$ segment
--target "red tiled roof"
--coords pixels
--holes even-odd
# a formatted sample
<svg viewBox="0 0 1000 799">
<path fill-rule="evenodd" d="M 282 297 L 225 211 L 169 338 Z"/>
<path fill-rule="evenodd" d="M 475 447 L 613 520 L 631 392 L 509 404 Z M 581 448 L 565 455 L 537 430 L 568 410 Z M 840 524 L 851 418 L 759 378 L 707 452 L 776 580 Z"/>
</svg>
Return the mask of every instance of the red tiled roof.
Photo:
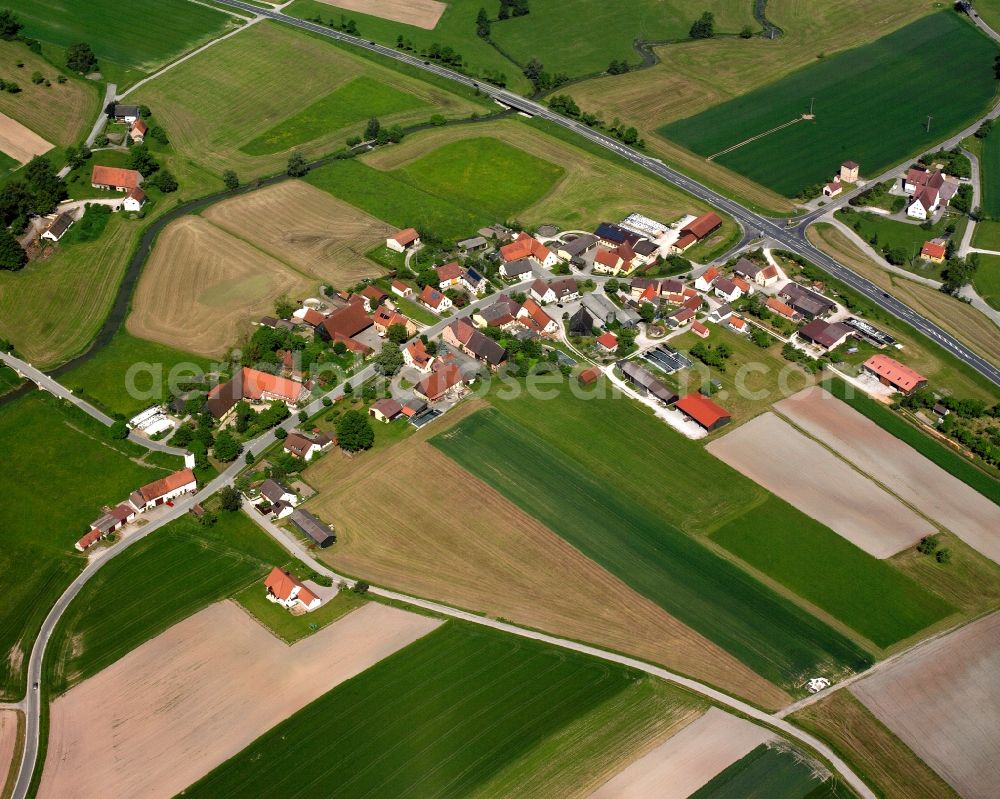
<svg viewBox="0 0 1000 799">
<path fill-rule="evenodd" d="M 707 337 L 709 334 L 709 329 L 705 325 L 698 321 L 694 321 L 692 324 L 692 331 L 697 335 L 701 337 Z"/>
<path fill-rule="evenodd" d="M 361 301 L 359 300 L 333 312 L 322 322 L 322 326 L 332 340 L 337 340 L 338 335 L 348 339 L 369 328 L 373 323 L 365 310 Z"/>
<path fill-rule="evenodd" d="M 367 285 L 360 293 L 362 297 L 372 300 L 376 302 L 380 302 L 387 297 L 386 293 L 377 287 L 372 285 Z"/>
<path fill-rule="evenodd" d="M 530 256 L 542 263 L 550 254 L 550 250 L 527 233 L 522 231 L 514 241 L 500 248 L 501 256 L 506 263 Z"/>
<path fill-rule="evenodd" d="M 675 407 L 699 424 L 707 429 L 711 428 L 722 420 L 731 418 L 730 413 L 710 399 L 697 392 L 693 392 L 678 400 Z"/>
<path fill-rule="evenodd" d="M 456 261 L 436 267 L 436 270 L 439 281 L 449 281 L 459 279 L 462 275 L 464 270 Z"/>
<path fill-rule="evenodd" d="M 709 283 L 713 283 L 718 277 L 720 273 L 719 269 L 714 266 L 710 266 L 700 277 L 700 279 Z"/>
<path fill-rule="evenodd" d="M 421 302 L 437 309 L 446 297 L 431 285 L 426 285 L 419 298 Z"/>
<path fill-rule="evenodd" d="M 325 318 L 319 311 L 308 307 L 302 317 L 302 321 L 314 327 L 322 323 Z"/>
<path fill-rule="evenodd" d="M 78 540 L 76 546 L 84 551 L 99 540 L 102 534 L 99 529 L 92 529 Z"/>
<path fill-rule="evenodd" d="M 864 367 L 903 391 L 908 392 L 913 390 L 926 381 L 926 378 L 916 371 L 888 356 L 877 353 L 864 362 Z"/>
<path fill-rule="evenodd" d="M 289 573 L 275 566 L 265 580 L 265 586 L 274 596 L 283 601 L 287 600 L 296 586 L 299 586 L 299 596 L 302 597 L 302 592 L 305 590 L 311 598 L 315 597 L 305 589 L 304 585 Z"/>
<path fill-rule="evenodd" d="M 152 501 L 184 486 L 195 482 L 195 478 L 191 469 L 186 468 L 173 473 L 140 488 L 139 493 L 147 502 Z"/>
<path fill-rule="evenodd" d="M 132 130 L 138 131 L 142 136 L 148 131 L 148 127 L 143 119 L 139 118 L 132 123 Z"/>
<path fill-rule="evenodd" d="M 142 181 L 142 176 L 138 171 L 129 169 L 99 165 L 94 165 L 92 172 L 92 184 L 101 185 L 106 185 L 119 188 L 134 188 L 139 186 Z"/>
<path fill-rule="evenodd" d="M 697 237 L 692 233 L 683 233 L 677 240 L 673 246 L 681 251 L 685 250 L 697 242 Z"/>
<path fill-rule="evenodd" d="M 431 357 L 427 351 L 425 345 L 422 340 L 418 339 L 409 343 L 406 348 L 410 355 L 413 362 L 418 366 L 423 367 L 430 361 Z"/>
<path fill-rule="evenodd" d="M 577 376 L 580 383 L 587 384 L 595 382 L 601 375 L 601 370 L 596 367 L 591 367 L 584 370 Z"/>
<path fill-rule="evenodd" d="M 721 218 L 715 212 L 710 212 L 700 216 L 682 229 L 681 232 L 682 236 L 686 233 L 693 234 L 696 238 L 701 239 L 707 236 L 722 224 Z"/>
<path fill-rule="evenodd" d="M 617 252 L 602 249 L 598 249 L 594 259 L 596 263 L 612 268 L 616 268 L 619 266 L 621 259 Z"/>
<path fill-rule="evenodd" d="M 394 279 L 391 284 L 392 288 L 400 291 L 405 293 L 406 291 L 410 290 L 410 287 L 402 281 L 398 279 Z"/>
<path fill-rule="evenodd" d="M 456 364 L 448 364 L 424 379 L 418 386 L 419 393 L 431 400 L 437 399 L 454 386 L 462 382 L 463 378 L 460 370 Z"/>
<path fill-rule="evenodd" d="M 744 279 L 740 277 L 733 277 L 732 281 L 742 292 L 746 293 L 750 292 L 751 284 Z"/>
<path fill-rule="evenodd" d="M 242 377 L 242 394 L 244 398 L 252 400 L 261 400 L 265 394 L 293 403 L 297 402 L 305 390 L 302 384 L 282 377 L 253 369 L 244 366 Z"/>
<path fill-rule="evenodd" d="M 765 303 L 767 308 L 789 319 L 793 318 L 796 314 L 795 310 L 785 303 L 770 296 Z"/>
<path fill-rule="evenodd" d="M 400 231 L 392 237 L 395 241 L 401 245 L 406 246 L 414 242 L 419 236 L 418 232 L 413 228 L 411 227 Z"/>
<path fill-rule="evenodd" d="M 618 344 L 618 338 L 612 333 L 606 332 L 596 339 L 596 340 L 599 345 L 608 350 L 614 350 Z"/>
<path fill-rule="evenodd" d="M 145 202 L 146 198 L 145 192 L 139 187 L 132 187 L 127 193 L 127 197 L 135 200 L 141 204 Z"/>
<path fill-rule="evenodd" d="M 938 259 L 944 259 L 946 252 L 946 246 L 941 243 L 933 241 L 928 241 L 922 246 L 921 255 L 929 258 Z"/>
<path fill-rule="evenodd" d="M 526 311 L 530 318 L 536 322 L 542 330 L 552 323 L 552 319 L 534 299 L 527 298 L 521 307 Z"/>
</svg>

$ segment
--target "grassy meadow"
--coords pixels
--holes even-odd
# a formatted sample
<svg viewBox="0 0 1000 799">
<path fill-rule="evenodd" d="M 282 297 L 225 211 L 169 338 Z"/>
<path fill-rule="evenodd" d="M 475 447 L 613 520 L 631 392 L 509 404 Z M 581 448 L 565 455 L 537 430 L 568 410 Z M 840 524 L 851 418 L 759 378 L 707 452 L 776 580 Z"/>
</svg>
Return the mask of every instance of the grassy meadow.
<svg viewBox="0 0 1000 799">
<path fill-rule="evenodd" d="M 431 230 L 443 238 L 464 237 L 483 225 L 514 217 L 527 226 L 550 222 L 566 228 L 592 227 L 602 219 L 617 221 L 635 210 L 670 223 L 686 213 L 701 213 L 707 206 L 669 186 L 602 154 L 513 118 L 421 132 L 406 138 L 401 144 L 347 161 L 338 161 L 311 172 L 305 180 L 396 226 Z M 727 218 L 717 237 L 727 239 L 736 228 Z"/>
<path fill-rule="evenodd" d="M 1000 256 L 996 255 L 979 254 L 979 265 L 973 279 L 974 287 L 981 297 L 994 309 L 1000 310 Z"/>
<path fill-rule="evenodd" d="M 693 116 L 661 127 L 661 135 L 707 158 L 747 139 L 795 119 L 810 111 L 811 98 L 815 98 L 815 120 L 800 121 L 716 158 L 716 162 L 790 198 L 827 179 L 842 161 L 849 158 L 861 163 L 863 174 L 876 174 L 891 164 L 927 148 L 974 120 L 992 101 L 997 92 L 991 64 L 1000 51 L 995 44 L 964 19 L 949 11 L 927 16 L 868 45 L 821 60 L 786 77 Z M 933 129 L 928 133 L 925 128 L 927 114 L 934 114 Z M 953 80 L 954 74 L 964 75 L 960 83 Z"/>
<path fill-rule="evenodd" d="M 207 359 L 131 335 L 122 328 L 94 357 L 66 372 L 59 375 L 60 382 L 78 394 L 82 394 L 110 413 L 129 417 L 154 403 L 169 398 L 170 372 L 175 369 L 178 379 L 189 379 L 193 373 L 202 373 L 210 367 Z M 139 393 L 139 397 L 130 396 L 130 386 Z"/>
<path fill-rule="evenodd" d="M 362 133 L 365 117 L 346 107 L 344 101 L 353 102 L 366 85 L 379 87 L 376 95 L 368 98 L 372 112 L 384 107 L 381 122 L 386 125 L 426 122 L 434 113 L 449 117 L 466 117 L 481 106 L 448 90 L 384 66 L 332 42 L 274 22 L 261 22 L 187 61 L 138 89 L 130 99 L 149 105 L 160 119 L 169 120 L 168 131 L 175 150 L 216 175 L 231 167 L 243 180 L 283 170 L 290 150 L 295 148 L 310 160 L 342 147 L 346 138 Z M 370 82 L 351 89 L 351 82 L 360 78 Z"/>
<path fill-rule="evenodd" d="M 114 558 L 90 580 L 71 604 L 53 634 L 53 643 L 46 661 L 53 693 L 58 693 L 105 668 L 146 641 L 212 603 L 252 586 L 264 594 L 263 579 L 273 566 L 289 563 L 289 555 L 242 512 L 218 512 L 218 523 L 206 529 L 190 514 L 173 522 Z"/>
<path fill-rule="evenodd" d="M 771 498 L 721 527 L 712 536 L 713 540 L 744 561 L 844 623 L 883 649 L 916 634 L 954 612 L 954 608 L 885 561 L 876 559 L 820 523 L 808 518 L 777 497 Z"/>
<path fill-rule="evenodd" d="M 87 530 L 89 523 L 101 515 L 101 506 L 123 501 L 131 491 L 166 474 L 167 470 L 137 463 L 131 459 L 146 452 L 127 442 L 111 443 L 101 425 L 50 396 L 37 391 L 7 404 L 0 415 L 0 442 L 15 468 L 0 495 L 0 510 L 6 522 L 0 527 L 0 563 L 9 585 L 16 585 L 30 601 L 6 603 L 0 611 L 0 650 L 6 655 L 0 659 L 0 696 L 15 697 L 24 690 L 23 660 L 43 619 L 57 597 L 83 565 L 83 559 L 72 547 Z"/>
<path fill-rule="evenodd" d="M 977 223 L 973 235 L 972 245 L 977 248 L 1000 251 L 1000 220 L 983 220 Z"/>
<path fill-rule="evenodd" d="M 910 224 L 880 216 L 876 214 L 845 209 L 835 213 L 838 219 L 852 228 L 866 241 L 870 241 L 873 236 L 877 237 L 877 243 L 873 246 L 880 251 L 884 247 L 902 250 L 909 261 L 900 266 L 922 276 L 940 280 L 943 266 L 919 258 L 923 244 L 935 238 L 947 238 L 944 230 L 950 224 L 956 224 L 956 230 L 952 237 L 956 244 L 961 238 L 967 223 L 967 217 L 945 215 L 929 230 L 925 230 L 918 224 Z"/>
<path fill-rule="evenodd" d="M 994 220 L 1000 220 L 1000 126 L 994 125 L 989 134 L 982 140 L 980 157 L 981 181 L 981 207 L 984 215 Z"/>
<path fill-rule="evenodd" d="M 82 40 L 90 45 L 99 61 L 99 68 L 106 77 L 119 82 L 119 89 L 166 62 L 220 35 L 237 25 L 237 19 L 227 12 L 183 0 L 132 0 L 124 5 L 111 0 L 87 0 L 86 4 L 68 0 L 8 0 L 6 6 L 14 11 L 24 25 L 23 34 L 62 49 Z"/>
<path fill-rule="evenodd" d="M 385 796 L 416 795 L 442 797 L 546 795 L 590 788 L 594 779 L 628 760 L 647 740 L 700 707 L 700 703 L 672 687 L 618 667 L 546 645 L 457 622 L 450 622 L 329 692 L 270 731 L 184 792 L 187 797 L 240 798 L 264 784 L 288 799 L 304 799 L 318 795 Z M 306 739 L 310 746 L 287 746 L 282 742 Z"/>
<path fill-rule="evenodd" d="M 647 467 L 651 460 L 634 448 L 625 460 L 612 460 L 599 432 L 576 428 L 575 446 L 538 435 L 507 414 L 507 406 L 518 404 L 551 419 L 559 411 L 553 400 L 545 403 L 498 402 L 500 409 L 480 411 L 430 441 L 469 472 L 488 483 L 614 575 L 778 685 L 795 692 L 807 676 L 822 673 L 833 675 L 863 669 L 872 659 L 864 650 L 680 530 L 658 506 L 658 496 L 693 497 L 668 481 L 657 481 Z M 718 500 L 721 485 L 727 497 L 741 493 L 738 479 L 714 479 L 709 490 L 707 470 L 727 477 L 731 470 L 719 461 L 713 470 L 685 459 L 684 471 L 697 471 L 704 492 Z M 664 444 L 663 454 L 676 466 L 678 453 L 669 451 L 674 439 L 662 433 L 644 438 L 634 429 L 632 441 L 645 441 L 648 455 Z M 585 402 L 590 415 L 617 416 L 632 404 L 625 401 L 603 401 L 600 406 Z M 613 465 L 617 477 L 610 479 L 589 469 L 580 451 L 584 446 L 600 455 L 606 471 Z M 642 473 L 645 498 L 632 497 L 622 484 Z"/>
<path fill-rule="evenodd" d="M 263 133 L 240 148 L 242 152 L 252 155 L 263 155 L 287 150 L 294 145 L 307 143 L 326 134 L 330 130 L 339 130 L 352 125 L 359 125 L 359 130 L 370 117 L 384 117 L 427 106 L 424 101 L 412 95 L 363 75 L 361 75 L 343 84 L 329 94 Z"/>
<path fill-rule="evenodd" d="M 9 81 L 15 81 L 22 90 L 16 94 L 0 92 L 0 112 L 16 120 L 56 146 L 75 144 L 85 136 L 97 114 L 101 98 L 98 85 L 73 77 L 60 84 L 56 78 L 65 73 L 20 42 L 0 40 L 0 77 Z M 30 79 L 36 70 L 49 79 L 51 85 L 35 84 Z M 16 67 L 19 62 L 23 63 L 23 67 Z"/>
</svg>

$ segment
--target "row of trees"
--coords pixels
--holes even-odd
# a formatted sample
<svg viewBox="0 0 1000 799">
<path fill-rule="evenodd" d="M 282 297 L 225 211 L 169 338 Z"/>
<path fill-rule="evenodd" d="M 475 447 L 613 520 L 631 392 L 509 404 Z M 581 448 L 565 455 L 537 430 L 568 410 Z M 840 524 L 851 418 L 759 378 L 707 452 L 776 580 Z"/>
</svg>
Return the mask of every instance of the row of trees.
<svg viewBox="0 0 1000 799">
<path fill-rule="evenodd" d="M 589 127 L 604 131 L 628 145 L 643 148 L 645 144 L 644 140 L 640 138 L 636 127 L 626 126 L 616 117 L 609 125 L 604 121 L 601 114 L 593 114 L 582 110 L 571 96 L 565 94 L 555 95 L 548 100 L 549 107 L 571 118 L 578 119 Z"/>
</svg>

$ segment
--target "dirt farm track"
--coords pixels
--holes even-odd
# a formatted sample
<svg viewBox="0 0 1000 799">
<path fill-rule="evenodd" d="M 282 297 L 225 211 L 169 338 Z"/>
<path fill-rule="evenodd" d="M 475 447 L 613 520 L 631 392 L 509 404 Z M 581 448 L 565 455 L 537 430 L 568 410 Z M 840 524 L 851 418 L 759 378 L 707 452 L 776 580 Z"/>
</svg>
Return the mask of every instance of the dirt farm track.
<svg viewBox="0 0 1000 799">
<path fill-rule="evenodd" d="M 965 799 L 995 799 L 1000 781 L 1000 621 L 1000 613 L 995 613 L 906 655 L 870 677 L 855 684 L 851 690 L 882 722 L 924 760 Z"/>
<path fill-rule="evenodd" d="M 923 536 L 935 532 L 933 526 L 883 489 L 825 448 L 769 411 L 707 445 L 711 453 L 875 557 L 886 558 L 915 543 Z"/>
<path fill-rule="evenodd" d="M 811 387 L 777 403 L 775 409 L 809 434 L 833 447 L 841 456 L 886 487 L 904 501 L 936 521 L 984 555 L 1000 564 L 1000 508 L 972 488 L 929 460 L 858 412 L 819 387 Z"/>
<path fill-rule="evenodd" d="M 440 621 L 371 602 L 292 646 L 286 646 L 232 601 L 217 603 L 174 626 L 53 702 L 48 750 L 38 796 L 44 799 L 99 799 L 103 797 L 170 798 L 253 742 L 256 738 L 326 692 L 436 628 Z"/>
</svg>

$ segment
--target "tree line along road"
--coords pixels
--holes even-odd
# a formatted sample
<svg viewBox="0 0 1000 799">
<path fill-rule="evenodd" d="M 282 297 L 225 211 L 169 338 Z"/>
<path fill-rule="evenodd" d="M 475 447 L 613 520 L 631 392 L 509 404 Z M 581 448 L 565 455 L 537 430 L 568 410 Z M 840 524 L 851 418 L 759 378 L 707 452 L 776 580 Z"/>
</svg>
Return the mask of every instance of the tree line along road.
<svg viewBox="0 0 1000 799">
<path fill-rule="evenodd" d="M 217 0 L 221 4 L 259 15 L 370 51 L 475 89 L 511 108 L 556 124 L 624 158 L 677 187 L 732 216 L 748 235 L 770 238 L 787 249 L 811 261 L 894 316 L 909 324 L 995 384 L 1000 386 L 1000 369 L 971 350 L 945 331 L 849 268 L 844 266 L 812 245 L 805 237 L 806 223 L 788 227 L 757 213 L 667 166 L 660 160 L 641 153 L 610 137 L 555 112 L 540 103 L 404 52 L 276 11 L 263 9 L 237 0 Z"/>
</svg>

